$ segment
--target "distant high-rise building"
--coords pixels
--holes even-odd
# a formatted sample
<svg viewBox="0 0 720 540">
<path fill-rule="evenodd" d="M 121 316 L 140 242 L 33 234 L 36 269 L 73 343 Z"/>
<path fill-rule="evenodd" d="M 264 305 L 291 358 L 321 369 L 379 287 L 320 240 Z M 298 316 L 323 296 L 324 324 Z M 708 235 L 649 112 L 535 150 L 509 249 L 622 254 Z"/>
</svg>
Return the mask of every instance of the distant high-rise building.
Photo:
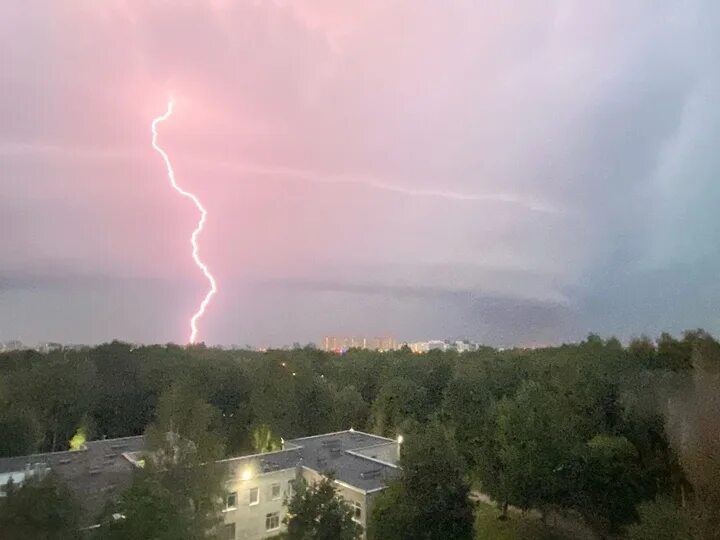
<svg viewBox="0 0 720 540">
<path fill-rule="evenodd" d="M 322 349 L 327 352 L 343 352 L 353 348 L 383 351 L 387 351 L 394 350 L 396 342 L 393 337 L 377 337 L 370 339 L 366 337 L 327 336 L 322 339 Z"/>
<path fill-rule="evenodd" d="M 386 336 L 387 337 L 375 337 L 373 340 L 373 349 L 380 351 L 390 351 L 396 349 L 396 343 L 394 338 Z"/>
<path fill-rule="evenodd" d="M 0 352 L 4 352 L 17 350 L 21 350 L 27 347 L 19 340 L 12 340 L 4 343 L 0 343 Z"/>
</svg>

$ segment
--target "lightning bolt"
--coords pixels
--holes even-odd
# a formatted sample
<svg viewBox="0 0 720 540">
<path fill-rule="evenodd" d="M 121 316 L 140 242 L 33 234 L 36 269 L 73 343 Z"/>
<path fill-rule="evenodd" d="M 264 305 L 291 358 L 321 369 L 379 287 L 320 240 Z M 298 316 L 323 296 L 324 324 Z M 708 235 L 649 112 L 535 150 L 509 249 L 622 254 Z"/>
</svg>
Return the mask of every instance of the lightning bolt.
<svg viewBox="0 0 720 540">
<path fill-rule="evenodd" d="M 189 339 L 189 343 L 196 343 L 198 332 L 197 324 L 204 314 L 209 303 L 218 290 L 215 279 L 204 262 L 200 259 L 199 252 L 198 238 L 204 227 L 208 213 L 196 195 L 183 189 L 177 184 L 172 166 L 168 155 L 157 143 L 158 134 L 157 129 L 158 124 L 168 119 L 173 111 L 173 102 L 171 98 L 164 114 L 153 119 L 151 127 L 152 131 L 152 146 L 162 157 L 165 163 L 170 183 L 176 192 L 192 201 L 200 213 L 200 218 L 191 236 L 190 241 L 192 248 L 192 256 L 196 264 L 210 284 L 210 288 L 199 307 L 190 320 L 191 333 Z"/>
</svg>

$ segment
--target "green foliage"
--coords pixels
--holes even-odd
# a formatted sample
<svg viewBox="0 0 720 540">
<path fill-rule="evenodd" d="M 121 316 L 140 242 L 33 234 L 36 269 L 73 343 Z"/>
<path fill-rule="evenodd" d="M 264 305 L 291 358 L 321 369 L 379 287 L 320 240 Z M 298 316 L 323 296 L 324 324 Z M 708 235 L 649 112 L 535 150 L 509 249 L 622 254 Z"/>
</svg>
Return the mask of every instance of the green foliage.
<svg viewBox="0 0 720 540">
<path fill-rule="evenodd" d="M 356 390 L 354 386 L 347 386 L 335 394 L 333 410 L 333 430 L 338 431 L 352 428 L 364 430 L 369 412 L 369 408 L 359 391 Z"/>
<path fill-rule="evenodd" d="M 39 423 L 32 412 L 8 408 L 0 412 L 0 445 L 0 457 L 28 454 L 35 452 L 41 440 L 41 429 Z"/>
<path fill-rule="evenodd" d="M 69 449 L 72 451 L 77 451 L 83 449 L 87 440 L 87 429 L 82 425 L 76 432 L 73 436 L 69 442 Z"/>
<path fill-rule="evenodd" d="M 108 511 L 96 536 L 96 540 L 123 540 L 127 539 L 148 540 L 197 540 L 206 538 L 205 531 L 199 529 L 193 521 L 193 517 L 182 499 L 170 488 L 166 487 L 160 475 L 156 472 L 138 471 L 134 476 L 132 485 L 122 496 L 116 505 L 112 506 Z"/>
<path fill-rule="evenodd" d="M 636 447 L 624 437 L 598 435 L 587 443 L 587 460 L 582 491 L 583 502 L 578 508 L 590 521 L 594 521 L 603 528 L 607 527 L 612 531 L 617 530 L 618 526 L 628 523 L 635 518 L 635 506 L 642 496 L 641 473 L 638 466 L 638 456 Z"/>
<path fill-rule="evenodd" d="M 288 526 L 287 536 L 288 540 L 355 540 L 361 538 L 363 528 L 352 519 L 353 512 L 349 505 L 340 499 L 337 494 L 331 477 L 327 477 L 316 483 L 308 485 L 303 481 L 296 482 L 296 488 L 292 498 L 287 504 L 288 508 L 287 515 L 284 521 Z"/>
<path fill-rule="evenodd" d="M 254 428 L 252 432 L 253 446 L 255 453 L 265 453 L 280 450 L 282 447 L 281 441 L 275 436 L 273 434 L 269 426 L 265 425 L 261 425 Z"/>
<path fill-rule="evenodd" d="M 426 402 L 427 390 L 411 380 L 400 378 L 394 378 L 383 385 L 372 409 L 373 426 L 376 433 L 387 436 L 394 437 L 397 433 L 408 420 L 419 420 L 424 419 L 427 413 Z"/>
<path fill-rule="evenodd" d="M 499 510 L 489 504 L 479 503 L 476 511 L 475 530 L 475 539 L 480 540 L 573 540 L 573 538 L 553 529 L 536 517 L 514 513 L 503 519 Z"/>
<path fill-rule="evenodd" d="M 440 425 L 432 423 L 423 430 L 408 433 L 404 439 L 401 461 L 402 471 L 399 478 L 377 497 L 370 522 L 370 537 L 375 539 L 400 540 L 423 538 L 429 540 L 451 538 L 460 540 L 473 538 L 473 516 L 472 505 L 468 497 L 469 490 L 462 461 L 452 441 L 448 438 Z"/>
<path fill-rule="evenodd" d="M 61 479 L 52 472 L 42 478 L 34 477 L 27 480 L 19 487 L 10 484 L 7 489 L 7 496 L 0 499 L 0 537 L 16 540 L 34 540 L 38 539 L 57 540 L 71 540 L 80 538 L 80 508 L 73 495 Z"/>
<path fill-rule="evenodd" d="M 631 525 L 627 529 L 626 536 L 627 540 L 693 540 L 700 537 L 692 517 L 689 512 L 679 507 L 669 497 L 662 497 L 654 501 L 648 501 L 640 504 L 638 508 L 639 522 Z"/>
<path fill-rule="evenodd" d="M 537 383 L 529 381 L 522 384 L 513 399 L 504 398 L 498 402 L 496 409 L 496 429 L 494 439 L 495 445 L 489 450 L 496 453 L 494 467 L 482 471 L 483 487 L 487 486 L 490 490 L 489 494 L 498 500 L 524 508 L 539 507 L 558 503 L 563 493 L 571 490 L 573 486 L 568 485 L 574 466 L 574 447 L 579 443 L 578 434 L 571 417 L 563 414 L 562 406 L 556 394 Z M 494 481 L 489 475 L 494 472 L 498 478 Z"/>
<path fill-rule="evenodd" d="M 136 472 L 131 486 L 117 505 L 109 507 L 105 516 L 102 538 L 170 539 L 174 538 L 192 540 L 203 538 L 221 522 L 221 507 L 224 469 L 215 461 L 223 455 L 222 441 L 218 431 L 219 411 L 198 397 L 193 390 L 184 385 L 173 385 L 159 398 L 157 418 L 146 432 L 147 447 L 144 468 Z M 122 513 L 124 519 L 113 519 L 112 514 Z"/>
<path fill-rule="evenodd" d="M 149 444 L 158 450 L 158 463 L 148 460 L 149 474 L 182 462 L 194 463 L 255 450 L 254 428 L 267 425 L 270 435 L 257 448 L 276 449 L 278 437 L 292 438 L 354 427 L 393 437 L 402 432 L 406 437 L 434 421 L 440 421 L 467 468 L 465 475 L 496 500 L 542 511 L 559 508 L 576 510 L 605 534 L 633 520 L 636 505 L 668 494 L 683 502 L 704 532 L 712 529 L 720 516 L 717 463 L 718 374 L 720 370 L 720 345 L 703 331 L 692 331 L 678 338 L 663 334 L 657 341 L 639 337 L 625 349 L 617 340 L 591 335 L 581 343 L 545 348 L 498 351 L 487 348 L 468 354 L 352 351 L 340 356 L 310 348 L 262 352 L 171 345 L 137 346 L 116 342 L 80 351 L 64 350 L 43 354 L 25 350 L 0 354 L 0 456 L 65 449 L 80 425 L 86 428 L 87 439 L 147 434 Z M 395 509 L 382 519 L 403 523 L 413 519 L 419 507 L 405 501 L 408 492 L 394 485 L 378 504 Z M 176 495 L 179 483 L 201 481 L 172 474 L 143 488 L 145 495 L 164 500 L 163 490 Z"/>
</svg>

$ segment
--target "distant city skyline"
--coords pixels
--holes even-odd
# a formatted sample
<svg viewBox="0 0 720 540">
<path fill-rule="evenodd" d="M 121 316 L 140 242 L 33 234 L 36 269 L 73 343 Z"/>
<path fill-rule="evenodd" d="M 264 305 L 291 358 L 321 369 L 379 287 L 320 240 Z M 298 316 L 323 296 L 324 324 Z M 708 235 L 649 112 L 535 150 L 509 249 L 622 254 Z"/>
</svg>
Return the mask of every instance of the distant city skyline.
<svg viewBox="0 0 720 540">
<path fill-rule="evenodd" d="M 98 343 L 119 339 L 135 343 L 186 342 L 189 318 L 209 289 L 190 256 L 188 237 L 198 221 L 197 210 L 169 191 L 163 163 L 151 145 L 150 123 L 174 97 L 174 117 L 161 128 L 162 146 L 171 154 L 178 181 L 201 198 L 209 213 L 199 250 L 217 278 L 218 290 L 203 320 L 198 339 L 210 345 L 316 343 L 324 335 L 392 336 L 413 341 L 456 335 L 497 347 L 578 341 L 591 332 L 623 339 L 700 327 L 720 336 L 719 170 L 720 124 L 719 3 L 714 1 L 577 3 L 555 0 L 534 4 L 349 0 L 143 2 L 139 1 L 47 2 L 33 0 L 0 4 L 1 49 L 0 110 L 0 341 Z"/>
</svg>

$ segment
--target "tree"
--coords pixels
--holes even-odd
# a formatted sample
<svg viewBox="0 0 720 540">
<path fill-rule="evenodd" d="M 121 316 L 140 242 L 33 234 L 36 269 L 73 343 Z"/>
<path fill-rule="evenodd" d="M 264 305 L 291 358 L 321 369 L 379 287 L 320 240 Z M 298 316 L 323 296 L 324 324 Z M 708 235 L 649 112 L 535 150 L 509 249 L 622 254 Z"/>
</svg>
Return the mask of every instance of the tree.
<svg viewBox="0 0 720 540">
<path fill-rule="evenodd" d="M 657 359 L 658 367 L 675 371 L 680 371 L 689 369 L 692 365 L 692 359 L 693 341 L 695 334 L 687 334 L 685 339 L 681 340 L 677 340 L 667 333 L 662 333 L 657 342 Z"/>
<path fill-rule="evenodd" d="M 333 429 L 338 431 L 350 428 L 364 429 L 366 423 L 369 410 L 367 403 L 363 400 L 362 395 L 356 390 L 354 386 L 347 386 L 335 394 L 333 412 L 334 410 Z"/>
<path fill-rule="evenodd" d="M 19 487 L 8 485 L 6 497 L 0 499 L 0 537 L 16 540 L 34 540 L 38 539 L 57 540 L 70 540 L 80 538 L 80 507 L 70 490 L 55 473 L 50 472 L 42 477 L 30 477 Z"/>
<path fill-rule="evenodd" d="M 121 538 L 194 540 L 204 538 L 221 523 L 221 507 L 223 493 L 223 468 L 216 461 L 223 456 L 223 445 L 219 434 L 219 411 L 198 397 L 194 391 L 185 385 L 174 385 L 160 397 L 156 421 L 147 429 L 145 437 L 147 446 L 144 469 L 136 472 L 131 486 L 117 505 L 108 508 L 104 520 L 105 525 L 102 538 L 117 539 Z M 125 519 L 112 519 L 114 513 L 121 513 Z"/>
<path fill-rule="evenodd" d="M 639 338 L 634 339 L 629 343 L 628 352 L 631 358 L 642 366 L 647 368 L 651 368 L 655 367 L 656 361 L 656 349 L 654 343 L 646 336 L 642 336 Z"/>
<path fill-rule="evenodd" d="M 265 453 L 279 450 L 282 448 L 281 441 L 275 436 L 273 434 L 269 426 L 265 425 L 256 426 L 252 431 L 253 450 L 257 453 Z"/>
<path fill-rule="evenodd" d="M 296 488 L 291 500 L 287 502 L 288 511 L 284 521 L 288 528 L 287 536 L 289 540 L 354 540 L 360 538 L 362 534 L 362 527 L 353 520 L 353 511 L 348 504 L 338 497 L 332 477 L 325 477 L 319 482 L 308 485 L 303 479 L 296 483 Z"/>
<path fill-rule="evenodd" d="M 309 369 L 301 369 L 294 378 L 295 382 L 295 401 L 298 416 L 297 423 L 302 435 L 313 435 L 330 431 L 332 423 L 333 394 L 327 382 L 315 374 Z"/>
<path fill-rule="evenodd" d="M 370 537 L 375 539 L 400 540 L 422 539 L 431 540 L 451 538 L 459 540 L 471 539 L 473 535 L 473 508 L 468 496 L 469 490 L 462 461 L 453 443 L 439 424 L 432 423 L 425 428 L 405 435 L 401 460 L 402 470 L 398 479 L 390 483 L 389 487 L 378 496 L 372 514 L 369 529 Z"/>
<path fill-rule="evenodd" d="M 0 433 L 2 433 L 2 437 L 0 437 L 0 457 L 12 456 L 28 454 L 32 453 L 36 450 L 41 439 L 40 428 L 35 416 L 29 411 L 21 411 L 8 408 L 0 413 Z"/>
<path fill-rule="evenodd" d="M 642 496 L 641 473 L 638 467 L 638 459 L 637 450 L 633 444 L 624 437 L 599 435 L 592 438 L 587 444 L 587 459 L 582 478 L 581 497 L 584 501 L 577 509 L 591 521 L 611 531 L 616 531 L 618 527 L 635 519 L 635 507 Z"/>
<path fill-rule="evenodd" d="M 662 497 L 654 501 L 649 501 L 642 503 L 638 506 L 639 521 L 629 526 L 626 534 L 627 540 L 693 540 L 698 537 L 696 528 L 692 517 L 689 512 L 676 505 L 672 500 L 666 497 Z"/>
<path fill-rule="evenodd" d="M 12 373 L 6 386 L 9 400 L 15 406 L 20 409 L 34 412 L 36 417 L 41 423 L 45 432 L 45 449 L 50 451 L 65 450 L 65 444 L 70 438 L 95 400 L 96 375 L 92 363 L 83 358 L 79 358 L 69 355 L 66 359 L 64 353 L 56 353 L 52 357 L 44 358 L 43 362 Z"/>
<path fill-rule="evenodd" d="M 180 499 L 167 487 L 157 473 L 148 471 L 136 471 L 130 488 L 124 493 L 116 504 L 109 506 L 106 514 L 101 521 L 101 526 L 95 538 L 97 540 L 123 540 L 127 539 L 148 540 L 198 540 L 206 538 L 206 532 L 197 527 L 184 501 Z"/>
<path fill-rule="evenodd" d="M 376 432 L 386 436 L 394 436 L 399 428 L 408 420 L 421 420 L 425 418 L 426 412 L 426 392 L 424 388 L 410 380 L 399 378 L 394 378 L 387 382 L 381 389 L 372 409 L 373 425 Z"/>
<path fill-rule="evenodd" d="M 558 503 L 563 493 L 573 490 L 568 484 L 575 468 L 575 459 L 573 448 L 581 444 L 572 421 L 572 416 L 566 414 L 554 393 L 536 382 L 524 382 L 512 399 L 505 398 L 498 403 L 496 409 L 496 431 L 494 437 L 494 445 L 488 448 L 495 454 L 485 457 L 485 467 L 481 469 L 484 491 L 505 505 L 509 503 L 524 508 L 542 508 Z"/>
</svg>

